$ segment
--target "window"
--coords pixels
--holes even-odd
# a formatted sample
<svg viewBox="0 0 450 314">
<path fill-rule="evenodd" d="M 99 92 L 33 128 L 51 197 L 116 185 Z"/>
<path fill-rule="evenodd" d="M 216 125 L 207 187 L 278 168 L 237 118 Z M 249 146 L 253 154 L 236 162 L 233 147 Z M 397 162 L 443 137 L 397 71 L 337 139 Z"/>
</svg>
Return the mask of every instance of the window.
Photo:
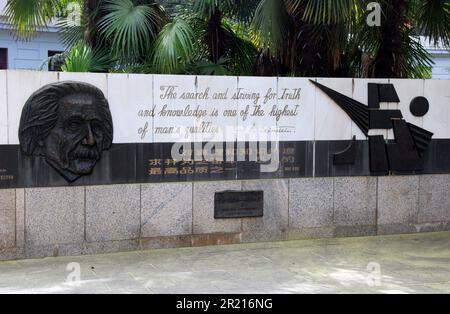
<svg viewBox="0 0 450 314">
<path fill-rule="evenodd" d="M 6 48 L 0 48 L 0 70 L 4 70 L 8 68 L 8 49 Z"/>
<path fill-rule="evenodd" d="M 53 62 L 49 62 L 48 66 L 48 70 L 51 71 L 61 71 L 61 68 L 64 63 L 64 62 L 63 58 L 60 58 L 56 59 L 51 61 Z M 64 53 L 61 51 L 48 51 L 48 57 L 52 57 L 58 54 Z"/>
</svg>

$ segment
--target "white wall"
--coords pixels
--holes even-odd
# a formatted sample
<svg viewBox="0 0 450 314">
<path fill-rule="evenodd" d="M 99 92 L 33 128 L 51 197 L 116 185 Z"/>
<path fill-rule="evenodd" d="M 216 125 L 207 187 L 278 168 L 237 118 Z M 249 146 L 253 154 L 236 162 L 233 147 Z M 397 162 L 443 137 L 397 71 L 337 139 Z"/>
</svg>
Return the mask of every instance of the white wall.
<svg viewBox="0 0 450 314">
<path fill-rule="evenodd" d="M 87 82 L 100 88 L 108 99 L 112 113 L 115 131 L 114 143 L 139 143 L 188 141 L 209 142 L 208 134 L 195 134 L 195 138 L 175 137 L 175 134 L 156 133 L 157 128 L 176 126 L 183 132 L 206 121 L 222 130 L 227 130 L 227 140 L 232 140 L 246 134 L 238 127 L 249 127 L 253 126 L 270 128 L 281 127 L 289 132 L 280 132 L 274 140 L 284 141 L 323 140 L 349 140 L 354 134 L 360 139 L 366 138 L 343 111 L 321 91 L 305 78 L 216 77 L 120 74 L 66 73 L 29 71 L 0 71 L 0 144 L 18 144 L 18 130 L 22 108 L 31 94 L 48 83 L 67 80 Z M 383 108 L 400 109 L 407 121 L 434 133 L 434 138 L 450 138 L 450 80 L 384 80 L 394 85 L 401 99 L 400 103 L 381 104 Z M 316 79 L 320 82 L 367 105 L 367 84 L 370 80 L 356 79 L 328 79 Z M 139 116 L 139 110 L 152 110 L 155 106 L 155 113 L 160 112 L 165 105 L 172 110 L 184 110 L 188 104 L 193 109 L 208 110 L 208 115 L 200 120 L 190 117 L 162 117 L 156 113 L 156 117 Z M 262 116 L 249 117 L 244 122 L 239 115 L 248 106 L 253 113 L 253 100 L 232 100 L 231 95 L 241 88 L 247 93 L 259 92 L 261 97 L 257 102 L 266 113 Z M 410 101 L 417 96 L 424 96 L 430 101 L 430 109 L 426 117 L 413 117 L 409 110 Z M 293 108 L 299 104 L 298 116 L 283 117 L 278 121 L 268 114 L 275 105 L 281 110 L 286 106 Z M 200 93 L 209 88 L 209 99 L 185 100 L 179 98 L 183 92 Z M 290 89 L 301 88 L 301 99 L 280 99 L 282 92 L 286 88 Z M 165 86 L 177 86 L 178 98 L 164 100 L 161 96 Z M 214 93 L 224 92 L 228 88 L 228 98 L 223 100 L 211 98 Z M 234 117 L 224 116 L 224 110 L 238 109 L 238 115 Z M 276 97 L 264 103 L 264 95 L 270 90 Z M 147 136 L 142 137 L 138 130 L 147 124 Z M 218 108 L 218 116 L 210 115 L 213 107 Z M 392 138 L 392 132 L 384 133 L 387 138 Z"/>
<path fill-rule="evenodd" d="M 437 56 L 434 58 L 435 64 L 432 70 L 432 77 L 435 79 L 450 79 L 450 51 L 448 55 L 445 55 Z"/>
<path fill-rule="evenodd" d="M 3 11 L 6 6 L 7 0 L 0 0 L 0 15 L 2 15 Z"/>
</svg>

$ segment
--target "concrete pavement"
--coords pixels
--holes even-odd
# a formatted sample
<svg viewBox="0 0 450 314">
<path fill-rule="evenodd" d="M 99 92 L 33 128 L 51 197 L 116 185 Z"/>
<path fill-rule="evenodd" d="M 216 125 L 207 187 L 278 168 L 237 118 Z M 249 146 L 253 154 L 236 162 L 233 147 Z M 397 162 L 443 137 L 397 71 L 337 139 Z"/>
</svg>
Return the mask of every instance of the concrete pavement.
<svg viewBox="0 0 450 314">
<path fill-rule="evenodd" d="M 326 239 L 222 246 L 158 250 L 75 257 L 66 257 L 0 262 L 0 293 L 202 293 L 337 293 L 450 293 L 450 232 L 436 233 L 360 238 Z"/>
</svg>

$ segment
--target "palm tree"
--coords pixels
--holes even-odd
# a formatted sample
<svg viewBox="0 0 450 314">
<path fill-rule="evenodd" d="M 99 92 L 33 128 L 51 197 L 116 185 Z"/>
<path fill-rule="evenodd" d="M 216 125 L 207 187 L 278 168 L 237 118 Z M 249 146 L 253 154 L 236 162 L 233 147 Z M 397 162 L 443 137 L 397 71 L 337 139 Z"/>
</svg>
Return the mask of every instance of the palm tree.
<svg viewBox="0 0 450 314">
<path fill-rule="evenodd" d="M 381 27 L 369 28 L 365 20 L 365 5 L 367 1 L 355 0 L 262 0 L 255 13 L 254 26 L 260 31 L 266 47 L 262 52 L 267 55 L 260 60 L 267 62 L 262 65 L 270 71 L 283 75 L 289 73 L 308 76 L 345 76 L 365 74 L 376 77 L 424 77 L 432 61 L 424 48 L 415 38 L 415 33 L 420 32 L 435 41 L 441 40 L 448 46 L 450 39 L 450 0 L 381 0 L 383 19 Z M 364 58 L 371 58 L 372 62 L 362 62 Z M 372 67 L 364 70 L 363 65 Z"/>
<path fill-rule="evenodd" d="M 379 0 L 383 11 L 381 27 L 369 27 L 366 23 L 366 0 L 187 0 L 186 9 L 171 20 L 161 6 L 149 0 L 9 0 L 7 4 L 7 15 L 14 26 L 18 37 L 28 38 L 40 27 L 44 27 L 57 16 L 64 16 L 67 3 L 76 2 L 83 8 L 81 26 L 65 25 L 63 29 L 63 38 L 68 48 L 81 49 L 80 40 L 99 56 L 103 52 L 112 56 L 116 61 L 110 70 L 125 69 L 135 71 L 167 73 L 234 74 L 320 76 L 389 77 L 427 77 L 432 60 L 417 38 L 419 34 L 425 35 L 432 41 L 450 46 L 450 0 Z M 79 51 L 71 56 L 87 56 Z"/>
<path fill-rule="evenodd" d="M 69 50 L 73 47 L 81 47 L 77 44 L 82 41 L 94 51 L 109 51 L 120 65 L 128 65 L 138 63 L 145 59 L 153 41 L 166 22 L 166 14 L 163 8 L 153 1 L 133 0 L 41 0 L 8 0 L 6 10 L 9 22 L 14 26 L 16 37 L 27 39 L 33 36 L 39 28 L 45 27 L 51 22 L 59 18 L 64 42 Z M 69 3 L 76 3 L 82 8 L 81 25 L 73 25 L 64 19 L 65 11 Z"/>
<path fill-rule="evenodd" d="M 153 48 L 153 57 L 149 62 L 148 71 L 162 73 L 179 73 L 219 75 L 230 74 L 251 74 L 257 50 L 250 37 L 244 30 L 250 27 L 252 13 L 259 0 L 193 0 L 186 6 L 186 10 L 178 15 L 173 21 L 168 23 L 160 33 Z"/>
<path fill-rule="evenodd" d="M 431 61 L 430 57 L 422 46 L 414 38 L 414 33 L 421 32 L 433 41 L 437 42 L 441 40 L 448 46 L 450 39 L 450 1 L 446 0 L 423 0 L 419 1 L 395 0 L 386 0 L 381 3 L 384 14 L 380 31 L 378 49 L 375 59 L 374 77 L 395 77 L 422 76 L 423 68 L 430 65 Z"/>
</svg>

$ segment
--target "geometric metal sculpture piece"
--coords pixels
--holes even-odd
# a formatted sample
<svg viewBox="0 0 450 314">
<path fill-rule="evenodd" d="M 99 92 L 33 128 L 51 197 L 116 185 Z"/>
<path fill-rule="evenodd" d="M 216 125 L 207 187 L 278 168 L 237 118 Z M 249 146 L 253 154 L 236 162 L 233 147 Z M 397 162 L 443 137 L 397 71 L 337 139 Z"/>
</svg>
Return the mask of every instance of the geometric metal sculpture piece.
<svg viewBox="0 0 450 314">
<path fill-rule="evenodd" d="M 383 175 L 388 174 L 389 170 L 389 166 L 387 153 L 386 148 L 386 143 L 382 135 L 378 135 L 374 136 L 369 136 L 369 156 L 370 169 L 371 173 L 379 175 Z"/>
<path fill-rule="evenodd" d="M 378 84 L 373 83 L 369 83 L 368 86 L 368 107 L 372 109 L 378 109 L 380 108 L 379 91 Z"/>
<path fill-rule="evenodd" d="M 400 101 L 399 97 L 397 93 L 393 84 L 378 84 L 379 92 L 379 100 L 380 102 L 399 103 Z"/>
<path fill-rule="evenodd" d="M 422 117 L 426 115 L 428 113 L 429 109 L 429 103 L 427 99 L 424 97 L 420 96 L 415 98 L 411 101 L 410 108 L 410 110 L 413 115 L 417 117 Z"/>
<path fill-rule="evenodd" d="M 398 172 L 409 171 L 418 171 L 423 170 L 423 163 L 418 151 L 415 147 L 413 136 L 412 136 L 407 124 L 404 119 L 395 119 L 393 122 L 393 126 L 395 139 L 395 143 L 388 143 L 387 148 L 390 170 Z"/>
<path fill-rule="evenodd" d="M 410 132 L 414 142 L 414 144 L 419 153 L 420 156 L 424 156 L 423 155 L 428 148 L 434 134 L 424 129 L 410 123 L 407 123 L 408 128 Z"/>
<path fill-rule="evenodd" d="M 344 150 L 333 155 L 333 164 L 336 165 L 351 165 L 355 163 L 356 159 L 356 136 L 354 136 L 349 146 Z"/>
<path fill-rule="evenodd" d="M 364 134 L 368 137 L 369 125 L 369 111 L 368 107 L 361 103 L 349 97 L 335 91 L 315 81 L 310 80 L 312 83 L 326 94 L 347 113 Z"/>
<path fill-rule="evenodd" d="M 433 137 L 433 133 L 405 121 L 400 110 L 381 110 L 379 106 L 380 102 L 401 102 L 393 84 L 379 84 L 369 83 L 368 90 L 368 98 L 369 106 L 366 106 L 359 102 L 312 80 L 310 81 L 326 94 L 349 115 L 352 120 L 369 139 L 369 148 L 370 170 L 373 174 L 381 174 L 390 171 L 422 171 L 424 166 L 423 157 Z M 429 109 L 429 102 L 423 97 L 417 97 L 412 102 L 410 108 L 412 113 L 417 116 L 421 116 L 427 113 Z M 385 139 L 381 136 L 369 136 L 369 130 L 378 129 L 383 129 L 388 130 L 394 128 L 395 143 L 386 143 Z M 333 164 L 345 164 L 345 158 L 350 157 L 353 149 L 354 143 L 345 151 L 338 153 L 333 156 Z"/>
<path fill-rule="evenodd" d="M 82 176 L 92 172 L 97 162 L 101 159 L 103 151 L 111 148 L 113 137 L 113 124 L 108 102 L 101 90 L 94 86 L 86 83 L 68 81 L 46 85 L 30 96 L 23 109 L 19 129 L 19 137 L 21 149 L 25 155 L 45 158 L 46 162 L 62 175 L 69 182 L 73 182 Z"/>
<path fill-rule="evenodd" d="M 403 118 L 402 114 L 400 110 L 370 110 L 369 115 L 369 128 L 372 129 L 392 129 L 392 119 L 394 119 Z"/>
<path fill-rule="evenodd" d="M 401 101 L 400 100 L 393 84 L 386 84 L 368 83 L 368 107 L 372 109 L 380 109 L 380 102 L 393 102 L 397 103 Z"/>
</svg>

